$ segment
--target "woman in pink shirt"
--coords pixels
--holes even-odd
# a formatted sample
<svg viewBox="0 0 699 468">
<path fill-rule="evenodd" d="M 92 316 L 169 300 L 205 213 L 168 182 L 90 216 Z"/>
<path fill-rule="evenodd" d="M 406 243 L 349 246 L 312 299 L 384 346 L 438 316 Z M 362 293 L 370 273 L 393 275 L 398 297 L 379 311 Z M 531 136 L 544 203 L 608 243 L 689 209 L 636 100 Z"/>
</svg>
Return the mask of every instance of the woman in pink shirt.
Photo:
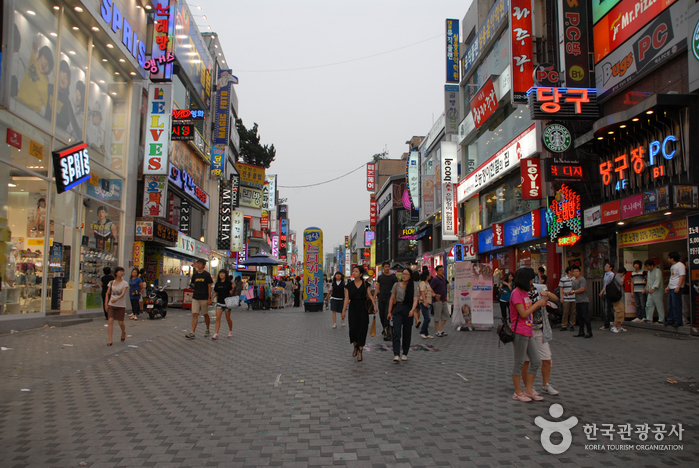
<svg viewBox="0 0 699 468">
<path fill-rule="evenodd" d="M 544 399 L 533 391 L 533 383 L 537 372 L 541 365 L 541 361 L 532 330 L 532 313 L 542 307 L 546 307 L 547 299 L 543 298 L 532 304 L 528 292 L 531 288 L 535 277 L 534 269 L 529 268 L 521 268 L 516 271 L 513 283 L 514 288 L 510 300 L 510 320 L 515 339 L 514 344 L 515 355 L 512 376 L 515 389 L 513 399 L 521 402 L 540 401 Z M 529 358 L 530 364 L 524 379 L 525 389 L 522 393 L 520 378 L 526 354 Z"/>
</svg>

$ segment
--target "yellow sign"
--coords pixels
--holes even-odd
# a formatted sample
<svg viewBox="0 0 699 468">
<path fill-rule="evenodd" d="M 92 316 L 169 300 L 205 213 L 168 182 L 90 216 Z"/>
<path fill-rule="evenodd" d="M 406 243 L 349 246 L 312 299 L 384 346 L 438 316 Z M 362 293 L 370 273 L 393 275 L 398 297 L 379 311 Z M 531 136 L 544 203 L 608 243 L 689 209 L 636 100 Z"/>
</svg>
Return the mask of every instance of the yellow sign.
<svg viewBox="0 0 699 468">
<path fill-rule="evenodd" d="M 29 154 L 34 157 L 40 160 L 42 160 L 43 159 L 44 147 L 41 145 L 31 140 L 30 141 L 29 150 Z"/>
<path fill-rule="evenodd" d="M 265 180 L 265 168 L 241 163 L 236 163 L 236 168 L 238 169 L 240 176 L 240 184 L 261 189 L 263 188 Z"/>
<path fill-rule="evenodd" d="M 44 239 L 42 238 L 28 238 L 27 241 L 27 245 L 30 246 L 44 246 L 45 244 Z"/>
<path fill-rule="evenodd" d="M 644 245 L 672 240 L 687 239 L 687 220 L 685 218 L 672 221 L 666 221 L 619 233 L 618 242 L 619 247 L 627 247 Z"/>
<path fill-rule="evenodd" d="M 133 247 L 133 267 L 139 269 L 144 268 L 145 262 L 145 246 L 144 242 L 136 241 Z"/>
<path fill-rule="evenodd" d="M 98 186 L 99 178 L 96 174 L 90 174 L 90 178 L 89 183 L 96 187 Z"/>
<path fill-rule="evenodd" d="M 376 240 L 372 239 L 371 243 L 370 252 L 370 266 L 372 269 L 375 268 L 376 264 Z"/>
</svg>

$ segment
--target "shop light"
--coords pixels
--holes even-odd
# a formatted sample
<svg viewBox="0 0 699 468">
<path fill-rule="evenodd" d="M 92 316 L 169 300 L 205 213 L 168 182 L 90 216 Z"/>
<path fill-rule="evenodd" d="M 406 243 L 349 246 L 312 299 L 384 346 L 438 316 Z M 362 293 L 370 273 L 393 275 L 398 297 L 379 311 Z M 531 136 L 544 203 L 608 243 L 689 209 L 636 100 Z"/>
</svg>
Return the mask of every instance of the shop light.
<svg viewBox="0 0 699 468">
<path fill-rule="evenodd" d="M 114 47 L 111 43 L 107 43 L 106 46 L 107 48 L 111 48 L 110 49 Z"/>
<path fill-rule="evenodd" d="M 75 6 L 74 9 L 76 12 L 81 13 L 84 11 L 83 8 L 79 7 L 80 6 Z"/>
<path fill-rule="evenodd" d="M 619 128 L 623 128 L 622 129 L 627 127 L 627 125 L 623 124 L 619 126 L 621 127 Z"/>
<path fill-rule="evenodd" d="M 112 92 L 110 93 L 112 96 L 116 96 L 118 94 L 116 92 Z"/>
<path fill-rule="evenodd" d="M 119 62 L 124 63 L 125 61 L 125 59 L 121 58 L 120 57 Z"/>
<path fill-rule="evenodd" d="M 221 62 L 225 64 L 226 63 L 225 60 L 221 60 L 223 61 Z"/>
<path fill-rule="evenodd" d="M 120 73 L 118 72 L 114 72 L 115 75 L 120 75 Z"/>
<path fill-rule="evenodd" d="M 80 27 L 74 26 L 73 25 L 72 30 L 76 31 L 80 29 L 78 28 Z"/>
<path fill-rule="evenodd" d="M 670 211 L 666 212 L 665 211 L 664 215 L 667 216 L 671 215 L 673 213 Z"/>
<path fill-rule="evenodd" d="M 8 187 L 17 187 L 17 186 L 16 184 L 8 183 Z"/>
<path fill-rule="evenodd" d="M 103 57 L 102 62 L 106 62 L 109 60 L 105 58 L 104 59 Z"/>
<path fill-rule="evenodd" d="M 622 221 L 621 221 L 616 224 L 620 225 L 622 225 L 626 224 Z"/>
<path fill-rule="evenodd" d="M 73 50 L 70 50 L 69 53 L 70 55 L 74 55 L 77 53 Z"/>
<path fill-rule="evenodd" d="M 145 7 L 143 7 L 147 10 L 151 10 L 152 9 L 151 5 L 145 5 Z"/>
<path fill-rule="evenodd" d="M 649 115 L 650 115 L 654 113 L 654 112 L 653 110 L 649 110 L 645 113 Z"/>
<path fill-rule="evenodd" d="M 95 26 L 94 25 L 91 29 L 93 30 L 91 31 L 98 32 L 99 32 L 99 28 Z"/>
<path fill-rule="evenodd" d="M 51 31 L 50 36 L 54 37 L 57 37 L 57 33 L 53 32 L 52 33 Z"/>
<path fill-rule="evenodd" d="M 135 76 L 137 75 L 136 72 L 132 72 L 134 71 L 130 72 L 130 75 Z"/>
<path fill-rule="evenodd" d="M 639 121 L 640 119 L 636 117 L 637 118 L 633 118 L 632 121 L 635 122 Z"/>
<path fill-rule="evenodd" d="M 99 80 L 99 83 L 104 84 L 105 82 L 105 80 Z"/>
<path fill-rule="evenodd" d="M 603 140 L 605 138 L 601 136 L 596 139 L 600 140 Z"/>
<path fill-rule="evenodd" d="M 27 14 L 34 16 L 37 14 L 32 10 L 27 10 Z"/>
<path fill-rule="evenodd" d="M 608 134 L 612 134 L 615 132 L 613 131 L 608 131 Z"/>
<path fill-rule="evenodd" d="M 61 8 L 58 6 L 54 6 L 53 8 L 54 10 L 58 10 Z"/>
</svg>

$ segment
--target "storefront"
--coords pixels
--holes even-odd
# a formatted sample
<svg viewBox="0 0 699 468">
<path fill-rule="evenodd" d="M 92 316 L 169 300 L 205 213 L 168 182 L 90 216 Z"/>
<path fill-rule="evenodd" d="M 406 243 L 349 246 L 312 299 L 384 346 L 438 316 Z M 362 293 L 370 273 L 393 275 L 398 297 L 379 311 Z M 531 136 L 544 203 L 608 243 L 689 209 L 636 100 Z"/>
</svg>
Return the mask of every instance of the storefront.
<svg viewBox="0 0 699 468">
<path fill-rule="evenodd" d="M 134 213 L 125 213 L 124 195 L 131 188 L 128 181 L 136 179 L 135 167 L 126 162 L 138 155 L 138 138 L 140 95 L 144 72 L 139 51 L 146 37 L 147 22 L 146 13 L 134 5 L 120 9 L 123 20 L 128 19 L 133 32 L 127 44 L 122 43 L 120 34 L 114 34 L 110 24 L 101 17 L 97 2 L 86 3 L 45 0 L 5 1 L 5 9 L 12 13 L 4 17 L 3 49 L 12 52 L 3 57 L 1 84 L 0 132 L 7 140 L 0 150 L 0 185 L 9 189 L 0 192 L 0 225 L 4 233 L 0 243 L 3 282 L 0 297 L 0 316 L 22 314 L 73 313 L 92 309 L 101 312 L 102 305 L 100 280 L 105 267 L 113 268 L 131 260 L 122 247 L 133 243 L 133 223 Z M 66 169 L 70 182 L 62 194 L 57 183 L 52 153 L 62 151 L 80 142 L 85 142 L 84 152 L 89 160 L 89 167 Z M 76 175 L 88 175 L 86 180 Z"/>
</svg>

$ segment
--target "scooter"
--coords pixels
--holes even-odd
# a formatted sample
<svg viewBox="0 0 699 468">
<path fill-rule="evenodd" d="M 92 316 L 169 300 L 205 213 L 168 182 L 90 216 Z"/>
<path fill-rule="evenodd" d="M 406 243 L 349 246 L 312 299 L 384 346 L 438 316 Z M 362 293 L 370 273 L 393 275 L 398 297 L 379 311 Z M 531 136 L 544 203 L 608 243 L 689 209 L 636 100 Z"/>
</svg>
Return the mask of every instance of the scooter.
<svg viewBox="0 0 699 468">
<path fill-rule="evenodd" d="M 169 279 L 162 287 L 158 288 L 151 284 L 147 291 L 147 296 L 145 300 L 145 308 L 151 320 L 155 318 L 156 314 L 163 318 L 167 315 L 168 296 L 165 290 L 169 285 L 171 281 Z"/>
</svg>

